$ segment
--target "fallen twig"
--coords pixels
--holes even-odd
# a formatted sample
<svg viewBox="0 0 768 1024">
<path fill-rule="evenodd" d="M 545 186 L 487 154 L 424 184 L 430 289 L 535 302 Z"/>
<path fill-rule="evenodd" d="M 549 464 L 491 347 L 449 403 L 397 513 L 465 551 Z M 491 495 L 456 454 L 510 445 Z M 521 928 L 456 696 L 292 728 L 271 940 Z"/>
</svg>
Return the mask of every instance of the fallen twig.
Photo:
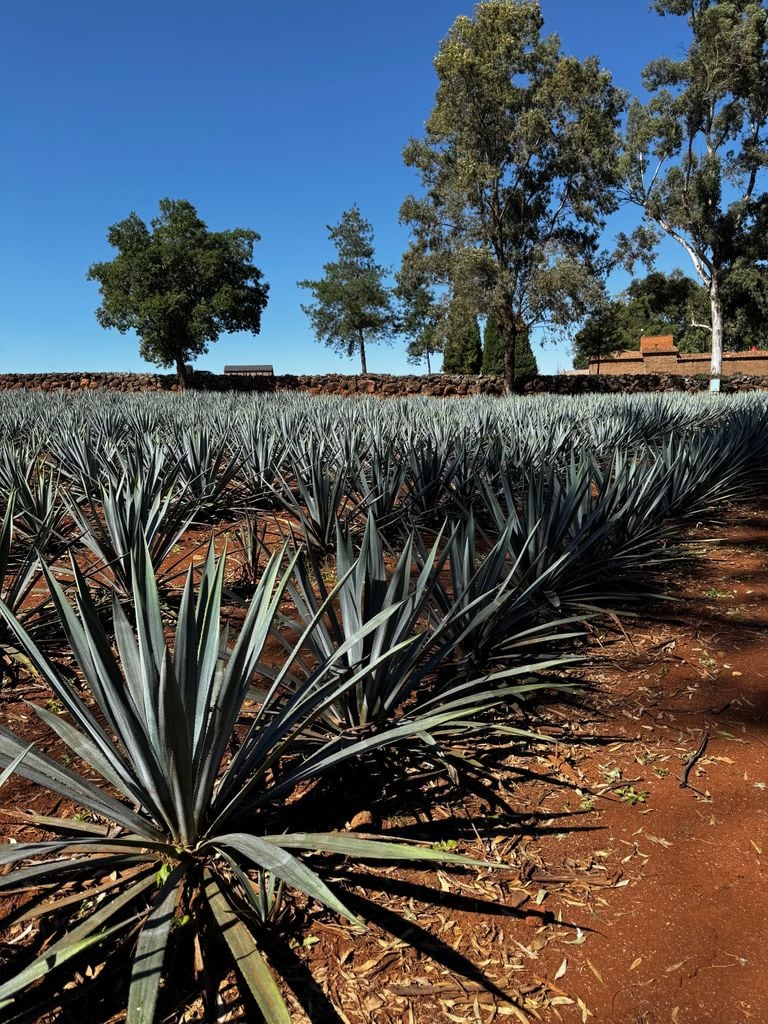
<svg viewBox="0 0 768 1024">
<path fill-rule="evenodd" d="M 690 788 L 688 785 L 688 780 L 691 770 L 699 760 L 703 757 L 707 747 L 709 738 L 708 730 L 704 727 L 702 739 L 698 748 L 685 764 L 679 782 L 680 788 Z"/>
</svg>

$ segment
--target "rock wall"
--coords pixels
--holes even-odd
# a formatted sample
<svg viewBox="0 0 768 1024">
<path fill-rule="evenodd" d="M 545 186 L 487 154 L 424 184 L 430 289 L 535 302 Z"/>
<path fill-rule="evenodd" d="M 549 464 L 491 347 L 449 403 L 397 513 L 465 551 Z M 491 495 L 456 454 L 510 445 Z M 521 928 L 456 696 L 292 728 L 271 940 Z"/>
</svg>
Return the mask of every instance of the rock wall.
<svg viewBox="0 0 768 1024">
<path fill-rule="evenodd" d="M 312 394 L 391 397 L 417 395 L 443 397 L 504 394 L 502 380 L 495 376 L 468 376 L 439 374 L 398 376 L 374 374 L 359 376 L 337 374 L 263 377 L 228 376 L 197 372 L 192 375 L 193 384 L 198 390 L 255 392 L 294 391 Z M 633 375 L 576 375 L 538 376 L 520 379 L 515 390 L 523 394 L 570 394 L 659 391 L 701 391 L 709 388 L 708 375 L 646 374 Z M 44 374 L 0 374 L 0 390 L 75 391 L 103 389 L 120 392 L 176 392 L 180 390 L 176 374 L 86 373 L 48 373 Z M 721 379 L 722 391 L 768 390 L 768 376 L 735 375 Z"/>
</svg>

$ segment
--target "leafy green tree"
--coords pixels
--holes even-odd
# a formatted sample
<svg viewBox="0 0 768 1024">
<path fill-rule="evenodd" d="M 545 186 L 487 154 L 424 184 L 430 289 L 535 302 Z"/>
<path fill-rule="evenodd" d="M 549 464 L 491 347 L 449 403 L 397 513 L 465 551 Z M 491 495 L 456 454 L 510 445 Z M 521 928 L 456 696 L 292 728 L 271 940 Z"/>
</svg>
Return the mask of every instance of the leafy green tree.
<svg viewBox="0 0 768 1024">
<path fill-rule="evenodd" d="M 446 311 L 445 303 L 436 297 L 427 273 L 419 263 L 410 261 L 407 253 L 403 259 L 401 267 L 396 276 L 395 296 L 399 306 L 398 331 L 412 339 L 407 346 L 407 358 L 410 363 L 419 364 L 424 359 L 427 364 L 427 371 L 431 373 L 431 357 L 442 351 L 443 339 L 439 326 L 444 318 Z"/>
<path fill-rule="evenodd" d="M 473 375 L 480 372 L 482 357 L 481 334 L 476 314 L 462 300 L 454 298 L 450 307 L 445 328 L 446 336 L 443 351 L 443 373 Z"/>
<path fill-rule="evenodd" d="M 584 316 L 599 287 L 604 265 L 597 244 L 606 214 L 615 208 L 615 170 L 619 144 L 618 123 L 625 101 L 595 57 L 580 60 L 562 55 L 557 36 L 541 37 L 543 21 L 538 3 L 519 0 L 487 0 L 476 5 L 474 17 L 458 17 L 441 46 L 435 61 L 439 84 L 424 140 L 411 140 L 405 151 L 405 163 L 419 171 L 424 189 L 423 198 L 407 197 L 401 209 L 401 218 L 414 232 L 413 248 L 431 261 L 432 273 L 454 291 L 474 295 L 475 307 L 496 320 L 504 342 L 504 378 L 509 389 L 514 382 L 517 339 L 537 325 L 559 330 Z"/>
<path fill-rule="evenodd" d="M 628 334 L 625 313 L 625 307 L 621 300 L 606 300 L 587 319 L 582 327 L 576 334 L 573 340 L 573 366 L 578 369 L 587 369 L 591 360 L 597 361 L 597 372 L 599 373 L 601 360 L 614 352 L 629 348 L 637 348 L 638 342 L 626 343 Z"/>
<path fill-rule="evenodd" d="M 768 266 L 745 259 L 741 259 L 734 262 L 723 285 L 722 293 L 724 314 L 724 330 L 726 347 L 733 350 L 744 350 L 753 347 L 768 349 Z"/>
<path fill-rule="evenodd" d="M 443 351 L 443 342 L 438 331 L 435 326 L 426 326 L 417 337 L 407 344 L 406 351 L 408 362 L 415 365 L 421 364 L 422 360 L 426 361 L 428 374 L 432 372 L 432 358 Z"/>
<path fill-rule="evenodd" d="M 637 348 L 642 335 L 672 334 L 679 350 L 685 352 L 700 352 L 708 350 L 710 343 L 710 329 L 704 321 L 708 314 L 708 302 L 706 290 L 702 286 L 679 270 L 675 270 L 668 274 L 653 272 L 641 279 L 633 280 L 625 292 L 625 338 L 632 338 L 631 343 L 624 347 Z"/>
<path fill-rule="evenodd" d="M 504 358 L 503 341 L 501 334 L 492 318 L 488 317 L 485 324 L 483 336 L 482 372 L 485 374 L 502 375 L 504 370 Z M 528 333 L 518 336 L 515 354 L 515 366 L 516 374 L 521 377 L 534 376 L 539 372 L 535 356 L 532 350 Z"/>
<path fill-rule="evenodd" d="M 730 275 L 767 257 L 768 201 L 766 190 L 768 103 L 768 16 L 763 0 L 654 0 L 652 7 L 662 16 L 686 17 L 691 33 L 690 45 L 680 61 L 664 57 L 647 65 L 642 80 L 652 99 L 645 105 L 636 99 L 630 106 L 621 169 L 626 197 L 643 209 L 656 241 L 663 233 L 677 241 L 690 256 L 696 275 L 708 291 L 711 323 L 712 376 L 715 381 L 721 373 L 724 330 L 724 296 Z M 636 240 L 647 244 L 650 235 L 642 230 Z"/>
<path fill-rule="evenodd" d="M 92 264 L 86 277 L 99 283 L 102 302 L 95 315 L 104 328 L 115 328 L 122 333 L 132 329 L 139 335 L 141 357 L 161 367 L 175 366 L 182 387 L 188 385 L 186 363 L 201 354 L 224 332 L 260 330 L 261 315 L 267 303 L 268 287 L 262 280 L 261 271 L 251 263 L 254 243 L 260 239 L 255 231 L 239 228 L 218 232 L 210 231 L 189 201 L 164 198 L 159 202 L 160 214 L 148 227 L 135 212 L 108 229 L 108 243 L 119 252 L 112 261 Z"/>
<path fill-rule="evenodd" d="M 654 272 L 641 279 L 634 280 L 627 289 L 612 300 L 607 300 L 587 320 L 573 340 L 574 366 L 582 368 L 588 366 L 590 357 L 599 360 L 618 350 L 637 349 L 642 335 L 672 334 L 680 352 L 705 352 L 710 350 L 711 336 L 709 296 L 706 287 L 675 269 L 669 274 Z M 768 320 L 768 268 L 737 265 L 729 276 L 722 294 L 725 326 L 724 345 L 730 351 L 742 350 L 764 342 Z"/>
<path fill-rule="evenodd" d="M 323 264 L 324 277 L 319 280 L 298 282 L 299 286 L 310 290 L 315 298 L 314 304 L 301 306 L 309 317 L 317 339 L 346 356 L 360 355 L 362 374 L 367 373 L 366 346 L 372 343 L 390 339 L 397 325 L 390 291 L 384 283 L 386 270 L 376 263 L 371 224 L 362 217 L 357 205 L 343 213 L 337 226 L 328 226 L 329 237 L 337 251 L 337 260 Z"/>
<path fill-rule="evenodd" d="M 574 365 L 584 369 L 589 363 L 590 358 L 599 360 L 616 351 L 638 349 L 641 337 L 647 335 L 672 334 L 679 350 L 685 352 L 700 352 L 709 350 L 710 340 L 709 327 L 701 321 L 708 315 L 708 300 L 706 289 L 677 269 L 668 274 L 653 272 L 643 278 L 632 281 L 628 288 L 613 300 L 606 300 L 587 320 L 574 339 Z"/>
</svg>

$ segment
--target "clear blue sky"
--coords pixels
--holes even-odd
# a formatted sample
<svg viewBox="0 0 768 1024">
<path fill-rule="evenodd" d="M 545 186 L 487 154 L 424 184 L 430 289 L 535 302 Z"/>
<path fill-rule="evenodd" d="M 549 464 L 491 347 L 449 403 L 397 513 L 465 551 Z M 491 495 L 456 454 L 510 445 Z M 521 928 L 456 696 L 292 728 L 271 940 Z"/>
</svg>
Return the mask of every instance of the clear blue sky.
<svg viewBox="0 0 768 1024">
<path fill-rule="evenodd" d="M 402 197 L 418 188 L 414 174 L 403 166 L 401 152 L 409 137 L 421 134 L 437 86 L 432 60 L 453 19 L 475 5 L 459 0 L 334 0 L 267 3 L 263 0 L 78 0 L 70 5 L 51 0 L 7 0 L 0 15 L 0 125 L 4 151 L 0 176 L 0 371 L 148 369 L 139 357 L 136 337 L 100 329 L 93 314 L 99 302 L 97 285 L 84 279 L 89 264 L 115 255 L 106 242 L 106 228 L 134 210 L 148 222 L 162 197 L 188 198 L 211 228 L 250 227 L 262 234 L 254 255 L 271 289 L 260 335 L 224 335 L 196 365 L 215 371 L 228 362 L 273 362 L 277 372 L 354 372 L 357 366 L 315 342 L 299 303 L 307 299 L 295 281 L 320 276 L 322 264 L 333 255 L 325 228 L 356 202 L 373 225 L 379 262 L 395 267 L 408 240 L 397 219 Z M 679 54 L 685 42 L 684 22 L 651 14 L 645 0 L 541 0 L 548 30 L 560 34 L 565 51 L 582 57 L 595 52 L 620 86 L 638 92 L 642 67 L 658 53 Z M 403 344 L 371 348 L 368 367 L 377 372 L 407 371 Z M 536 350 L 541 368 L 548 373 L 571 364 L 567 348 Z M 682 253 L 668 246 L 658 265 L 690 270 Z M 626 212 L 610 225 L 613 230 L 634 226 L 636 215 Z"/>
</svg>

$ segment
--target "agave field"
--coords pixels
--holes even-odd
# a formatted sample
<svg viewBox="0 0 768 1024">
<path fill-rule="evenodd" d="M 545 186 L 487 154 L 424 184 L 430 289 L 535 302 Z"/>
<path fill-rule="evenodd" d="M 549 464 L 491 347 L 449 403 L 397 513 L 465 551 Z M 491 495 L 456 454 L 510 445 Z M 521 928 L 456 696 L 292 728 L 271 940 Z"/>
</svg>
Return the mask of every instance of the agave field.
<svg viewBox="0 0 768 1024">
<path fill-rule="evenodd" d="M 584 624 L 637 607 L 660 591 L 684 523 L 761 492 L 768 478 L 768 401 L 762 393 L 725 397 L 667 395 L 375 401 L 296 396 L 0 394 L 0 650 L 3 703 L 34 682 L 28 722 L 11 730 L 0 710 L 0 772 L 10 840 L 0 845 L 0 897 L 3 901 L 0 1019 L 45 1021 L 73 987 L 104 1001 L 104 1016 L 135 1024 L 177 1020 L 194 996 L 216 1020 L 216 978 L 235 970 L 242 1000 L 270 1024 L 292 1020 L 276 954 L 309 908 L 362 933 L 366 903 L 344 886 L 345 864 L 438 866 L 464 874 L 505 868 L 477 824 L 475 846 L 421 843 L 393 828 L 343 827 L 386 790 L 414 793 L 426 808 L 436 779 L 458 794 L 495 785 L 472 749 L 494 742 L 518 749 L 546 740 L 538 731 L 539 709 L 575 685 L 569 667 L 585 659 Z M 19 784 L 53 793 L 56 813 L 30 813 L 12 795 Z"/>
</svg>

